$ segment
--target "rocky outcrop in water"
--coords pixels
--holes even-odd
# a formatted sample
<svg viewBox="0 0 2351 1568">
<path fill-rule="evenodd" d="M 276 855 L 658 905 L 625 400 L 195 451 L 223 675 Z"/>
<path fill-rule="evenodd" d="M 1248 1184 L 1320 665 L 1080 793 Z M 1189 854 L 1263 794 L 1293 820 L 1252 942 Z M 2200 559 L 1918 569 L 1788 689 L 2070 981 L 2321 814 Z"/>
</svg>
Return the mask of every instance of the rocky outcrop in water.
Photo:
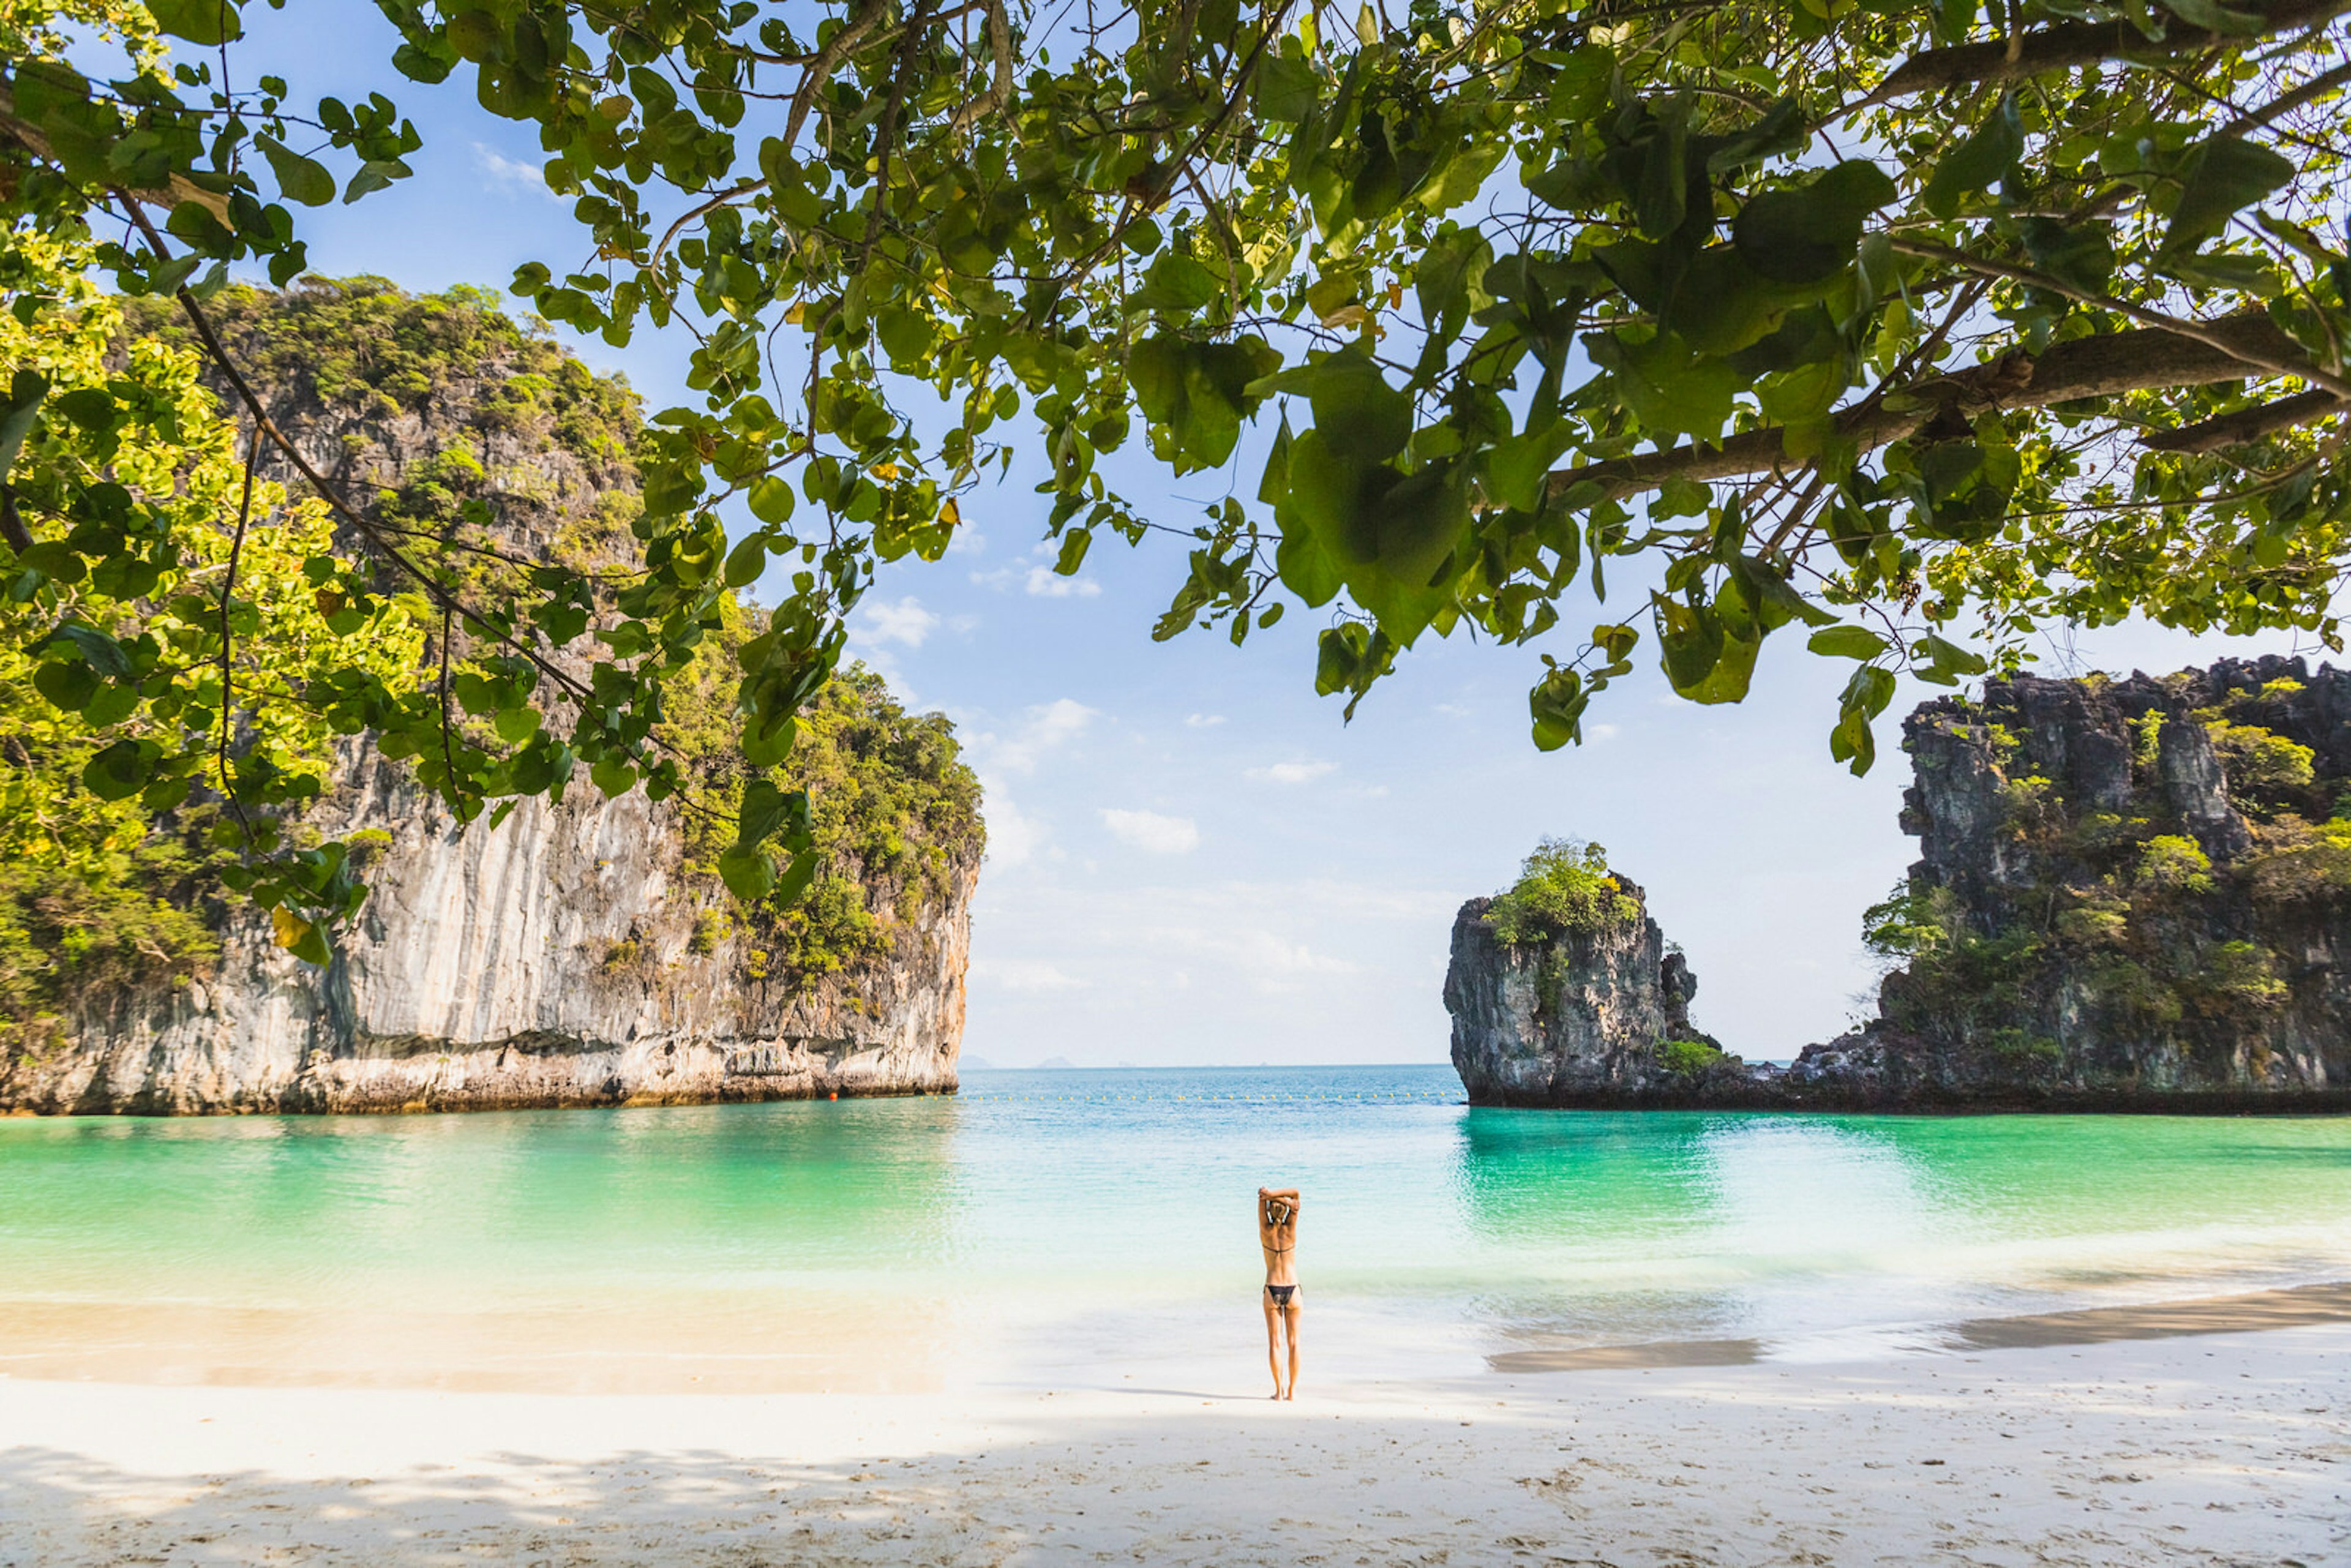
<svg viewBox="0 0 2351 1568">
<path fill-rule="evenodd" d="M 1895 896 L 1873 913 L 1872 943 L 1902 964 L 1881 985 L 1880 1017 L 1855 1033 L 1805 1051 L 1779 1084 L 1791 1102 L 1909 1106 L 2193 1109 L 2351 1106 L 2351 673 L 2272 657 L 2157 678 L 1992 681 L 1979 702 L 1946 699 L 1921 706 L 1904 727 L 1917 780 L 1907 795 L 1903 826 L 1921 839 L 1922 856 Z"/>
<path fill-rule="evenodd" d="M 1591 920 L 1528 923 L 1496 917 L 1499 899 L 1472 898 L 1457 915 L 1443 998 L 1452 1019 L 1451 1056 L 1473 1103 L 1544 1106 L 1667 1103 L 1687 1100 L 1710 1084 L 1744 1082 L 1744 1069 L 1691 1025 L 1687 1009 L 1697 984 L 1680 951 L 1669 950 L 1637 884 L 1611 874 L 1611 904 Z"/>
<path fill-rule="evenodd" d="M 1706 1057 L 1698 1047 L 1660 1044 L 1686 1030 L 1688 987 L 1646 915 L 1525 943 L 1500 941 L 1486 899 L 1465 905 L 1456 924 L 1445 998 L 1453 1016 L 1453 1055 L 1473 1102 L 1551 1105 L 1674 1105 L 1802 1109 L 2241 1111 L 2351 1108 L 2351 673 L 2271 657 L 2157 678 L 1990 681 L 1980 700 L 1938 699 L 1907 717 L 1903 745 L 1916 769 L 1901 821 L 1923 852 L 1899 888 L 1868 915 L 1868 941 L 1889 960 L 1876 1019 L 1836 1040 L 1807 1048 L 1787 1070 Z"/>
</svg>

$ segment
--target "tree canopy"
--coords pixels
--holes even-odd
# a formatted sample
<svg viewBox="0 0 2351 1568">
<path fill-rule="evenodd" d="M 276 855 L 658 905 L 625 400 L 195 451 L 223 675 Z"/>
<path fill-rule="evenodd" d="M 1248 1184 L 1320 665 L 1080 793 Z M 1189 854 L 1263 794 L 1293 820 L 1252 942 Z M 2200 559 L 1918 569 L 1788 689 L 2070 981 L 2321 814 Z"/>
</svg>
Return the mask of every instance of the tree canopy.
<svg viewBox="0 0 2351 1568">
<path fill-rule="evenodd" d="M 1024 7 L 1010 1 L 378 0 L 398 30 L 397 70 L 538 128 L 549 187 L 572 202 L 575 243 L 519 270 L 511 287 L 546 317 L 620 344 L 650 324 L 691 332 L 694 402 L 654 413 L 642 441 L 641 555 L 623 581 L 551 565 L 487 594 L 466 588 L 445 554 L 370 524 L 312 475 L 372 561 L 320 568 L 353 606 L 379 570 L 402 574 L 473 664 L 505 743 L 418 765 L 461 814 L 501 796 L 560 789 L 580 764 L 601 789 L 683 787 L 658 734 L 663 690 L 716 630 L 728 587 L 780 585 L 767 625 L 736 650 L 746 757 L 773 764 L 841 655 L 843 620 L 883 562 L 944 553 L 967 496 L 1034 448 L 1065 573 L 1100 536 L 1179 535 L 1189 559 L 1156 635 L 1210 626 L 1238 642 L 1293 607 L 1325 615 L 1314 679 L 1350 710 L 1423 637 L 1471 634 L 1529 649 L 1534 743 L 1575 741 L 1593 698 L 1646 655 L 1694 702 L 1739 701 L 1774 632 L 1851 665 L 1829 746 L 1859 772 L 1899 669 L 1946 684 L 2020 660 L 2037 625 L 2141 616 L 2190 630 L 2294 630 L 2339 648 L 2351 244 L 2340 187 L 2351 0 L 1838 0 L 1158 3 Z M 171 295 L 227 368 L 205 309 L 235 267 L 288 282 L 306 267 L 298 212 L 404 179 L 419 135 L 388 99 L 351 105 L 236 73 L 237 0 L 9 0 L 0 10 L 0 200 L 11 218 L 10 307 L 26 326 L 85 307 L 63 280 L 93 265 L 124 294 Z M 43 658 L 106 674 L 110 632 L 68 588 L 147 546 L 100 501 L 103 461 L 67 480 L 43 444 L 61 419 L 99 439 L 134 411 L 125 393 L 17 377 L 0 440 L 10 485 L 11 598 L 54 619 Z M 747 790 L 723 871 L 745 896 L 789 895 L 812 874 L 804 795 Z M 1153 517 L 1106 481 L 1102 459 L 1135 441 L 1164 472 L 1225 489 L 1203 517 Z M 225 416 L 302 463 L 251 395 Z M 1562 622 L 1588 591 L 1612 620 Z M 448 725 L 413 700 L 399 723 Z"/>
</svg>

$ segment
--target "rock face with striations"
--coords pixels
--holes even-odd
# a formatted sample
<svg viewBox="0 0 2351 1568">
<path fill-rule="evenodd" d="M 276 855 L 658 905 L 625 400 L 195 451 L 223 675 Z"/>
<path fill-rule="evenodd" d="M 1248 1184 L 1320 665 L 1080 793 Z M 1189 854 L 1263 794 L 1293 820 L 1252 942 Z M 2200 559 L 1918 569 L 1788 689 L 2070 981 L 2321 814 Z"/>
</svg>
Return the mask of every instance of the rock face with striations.
<svg viewBox="0 0 2351 1568">
<path fill-rule="evenodd" d="M 225 923 L 218 960 L 200 977 L 84 998 L 49 1045 L 0 1063 L 0 1108 L 47 1113 L 382 1112 L 581 1106 L 954 1091 L 978 849 L 952 866 L 951 893 L 895 928 L 887 959 L 812 982 L 768 974 L 756 927 L 714 928 L 723 895 L 683 871 L 683 840 L 671 810 L 632 795 L 523 803 L 502 826 L 458 825 L 400 768 L 360 750 L 340 771 L 342 789 L 311 819 L 327 831 L 382 829 L 392 838 L 368 866 L 371 896 L 322 971 L 275 946 L 265 920 L 246 911 Z"/>
<path fill-rule="evenodd" d="M 2158 678 L 1993 681 L 1980 702 L 1946 699 L 1923 706 L 1905 724 L 1917 781 L 1907 794 L 1903 825 L 1921 839 L 1923 855 L 1894 898 L 1873 912 L 1872 943 L 1904 964 L 1883 981 L 1879 1018 L 1852 1035 L 1806 1050 L 1780 1083 L 1792 1103 L 2235 1110 L 2351 1103 L 2351 673 L 2267 657 Z"/>
<path fill-rule="evenodd" d="M 324 835 L 381 834 L 361 866 L 371 891 L 358 917 L 333 934 L 333 962 L 318 969 L 280 950 L 250 907 L 206 906 L 217 952 L 196 967 L 63 992 L 51 1012 L 0 1038 L 0 1109 L 45 1113 L 366 1112 L 621 1104 L 953 1091 L 962 1025 L 971 904 L 983 852 L 976 787 L 944 720 L 903 713 L 878 678 L 851 671 L 803 722 L 800 757 L 823 772 L 832 852 L 805 908 L 782 913 L 737 905 L 709 873 L 710 852 L 674 804 L 574 786 L 562 804 L 526 798 L 501 825 L 459 824 L 405 770 L 357 740 L 340 752 L 330 793 L 303 821 Z M 636 423 L 635 395 L 502 318 L 475 291 L 413 299 L 375 280 L 306 284 L 281 296 L 232 289 L 215 307 L 225 334 L 309 459 L 382 520 L 416 533 L 455 536 L 473 501 L 491 507 L 493 540 L 507 550 L 594 562 L 625 543 L 639 504 L 626 443 Z"/>
<path fill-rule="evenodd" d="M 1610 873 L 1608 903 L 1591 918 L 1549 922 L 1515 920 L 1506 904 L 1520 894 L 1468 900 L 1457 915 L 1443 998 L 1452 1019 L 1451 1056 L 1473 1103 L 1531 1106 L 1611 1105 L 1687 1101 L 1708 1083 L 1744 1082 L 1744 1071 L 1690 1024 L 1687 1009 L 1697 983 L 1679 951 L 1668 951 L 1639 886 Z"/>
</svg>

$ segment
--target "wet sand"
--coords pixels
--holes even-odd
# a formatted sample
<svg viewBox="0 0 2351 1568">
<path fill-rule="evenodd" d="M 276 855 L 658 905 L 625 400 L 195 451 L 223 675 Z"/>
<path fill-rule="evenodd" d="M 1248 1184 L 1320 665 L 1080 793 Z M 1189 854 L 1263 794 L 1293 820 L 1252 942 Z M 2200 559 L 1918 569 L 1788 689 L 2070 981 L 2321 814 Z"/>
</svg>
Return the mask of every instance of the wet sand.
<svg viewBox="0 0 2351 1568">
<path fill-rule="evenodd" d="M 1572 1376 L 1499 1371 L 1465 1379 L 1316 1385 L 1288 1406 L 1258 1398 L 1261 1365 L 1244 1353 L 1168 1377 L 1102 1366 L 1057 1387 L 883 1395 L 582 1396 L 0 1380 L 0 1566 L 293 1563 L 388 1568 L 480 1563 L 619 1565 L 1145 1563 L 2002 1564 L 2335 1564 L 2351 1561 L 2351 1322 L 2181 1333 L 2197 1312 L 2138 1308 L 2147 1334 L 2048 1343 L 2090 1314 L 2052 1313 L 2030 1345 L 1949 1349 L 1837 1363 L 1585 1367 Z M 2270 1292 L 2294 1301 L 2250 1307 L 2276 1323 L 2321 1308 L 2323 1293 Z"/>
<path fill-rule="evenodd" d="M 2225 1333 L 2351 1322 L 2351 1282 L 2334 1282 L 2166 1302 L 2072 1310 L 2049 1313 L 1975 1319 L 1896 1336 L 1896 1345 L 1912 1349 L 2016 1349 Z M 1737 1365 L 1773 1359 L 1774 1342 L 1754 1337 L 1515 1351 L 1489 1355 L 1487 1362 L 1495 1372 L 1523 1375 L 1611 1369 Z"/>
</svg>

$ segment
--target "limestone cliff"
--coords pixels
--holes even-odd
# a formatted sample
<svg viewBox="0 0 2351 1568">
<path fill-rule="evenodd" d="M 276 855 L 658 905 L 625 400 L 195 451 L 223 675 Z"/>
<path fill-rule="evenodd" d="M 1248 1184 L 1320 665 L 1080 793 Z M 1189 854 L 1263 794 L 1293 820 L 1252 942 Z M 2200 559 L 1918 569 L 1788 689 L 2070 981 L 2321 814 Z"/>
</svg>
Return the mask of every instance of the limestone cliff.
<svg viewBox="0 0 2351 1568">
<path fill-rule="evenodd" d="M 52 1113 L 406 1110 L 579 1105 L 953 1091 L 963 1015 L 970 908 L 982 852 L 977 788 L 944 719 L 904 713 L 876 676 L 847 671 L 804 719 L 789 780 L 810 788 L 825 870 L 795 906 L 743 905 L 717 883 L 711 823 L 635 791 L 610 801 L 581 782 L 561 804 L 525 799 L 502 823 L 461 824 L 361 737 L 340 753 L 331 794 L 304 816 L 303 832 L 374 840 L 361 864 L 371 894 L 357 919 L 333 933 L 331 965 L 308 967 L 274 946 L 265 918 L 209 894 L 210 880 L 186 873 L 142 894 L 194 913 L 213 932 L 201 961 L 73 974 L 59 961 L 31 1015 L 0 1019 L 0 1109 Z M 225 296 L 218 316 L 282 426 L 377 519 L 421 536 L 480 541 L 522 557 L 595 563 L 625 550 L 638 500 L 626 444 L 637 422 L 635 397 L 465 291 L 419 298 L 363 280 Z M 673 745 L 706 750 L 715 777 L 731 768 L 727 627 L 713 633 L 714 669 L 673 691 Z M 458 551 L 459 570 L 505 570 L 494 558 Z M 201 845 L 185 823 L 158 822 L 157 835 Z"/>
<path fill-rule="evenodd" d="M 895 928 L 887 958 L 819 979 L 777 972 L 763 931 L 727 914 L 726 894 L 683 869 L 684 841 L 672 811 L 635 795 L 526 802 L 499 828 L 457 824 L 394 766 L 359 750 L 319 823 L 331 832 L 380 829 L 391 837 L 367 867 L 371 894 L 359 918 L 336 935 L 334 963 L 320 971 L 274 946 L 265 921 L 246 910 L 225 919 L 216 964 L 180 983 L 121 988 L 83 998 L 47 1044 L 0 1063 L 0 1108 L 46 1113 L 368 1112 L 600 1105 L 954 1091 L 977 847 L 954 863 L 949 894 Z"/>
<path fill-rule="evenodd" d="M 1556 891 L 1605 872 L 1595 856 L 1577 866 L 1540 852 L 1510 894 L 1465 904 L 1456 924 L 1445 998 L 1453 1017 L 1453 1056 L 1473 1102 L 1539 1105 L 1682 1105 L 1802 1109 L 2210 1111 L 2351 1109 L 2351 673 L 2271 657 L 2157 678 L 1991 681 L 1980 700 L 1938 699 L 1906 720 L 1904 747 L 1917 770 L 1901 821 L 1923 853 L 1892 897 L 1868 914 L 1868 941 L 1891 961 L 1876 1020 L 1778 1069 L 1715 1055 L 1687 1026 L 1688 972 L 1667 953 L 1637 888 L 1605 873 L 1623 902 Z"/>
<path fill-rule="evenodd" d="M 2218 1109 L 2351 1104 L 2351 671 L 2266 657 L 2156 679 L 1991 682 L 1980 702 L 1946 699 L 1921 706 L 1905 725 L 1917 780 L 1907 795 L 1903 826 L 1921 838 L 1922 856 L 1895 896 L 1872 913 L 1872 944 L 1902 962 L 1881 986 L 1880 1017 L 1852 1035 L 1805 1051 L 1781 1084 L 1792 1103 Z"/>
<path fill-rule="evenodd" d="M 1451 1056 L 1473 1103 L 1547 1106 L 1644 1103 L 1685 1100 L 1709 1084 L 1744 1082 L 1743 1070 L 1691 1025 L 1687 1009 L 1697 984 L 1680 952 L 1668 950 L 1639 885 L 1608 870 L 1600 855 L 1557 857 L 1547 844 L 1510 894 L 1466 902 L 1456 919 L 1443 998 L 1452 1019 Z M 1582 897 L 1574 883 L 1592 878 Z"/>
</svg>

